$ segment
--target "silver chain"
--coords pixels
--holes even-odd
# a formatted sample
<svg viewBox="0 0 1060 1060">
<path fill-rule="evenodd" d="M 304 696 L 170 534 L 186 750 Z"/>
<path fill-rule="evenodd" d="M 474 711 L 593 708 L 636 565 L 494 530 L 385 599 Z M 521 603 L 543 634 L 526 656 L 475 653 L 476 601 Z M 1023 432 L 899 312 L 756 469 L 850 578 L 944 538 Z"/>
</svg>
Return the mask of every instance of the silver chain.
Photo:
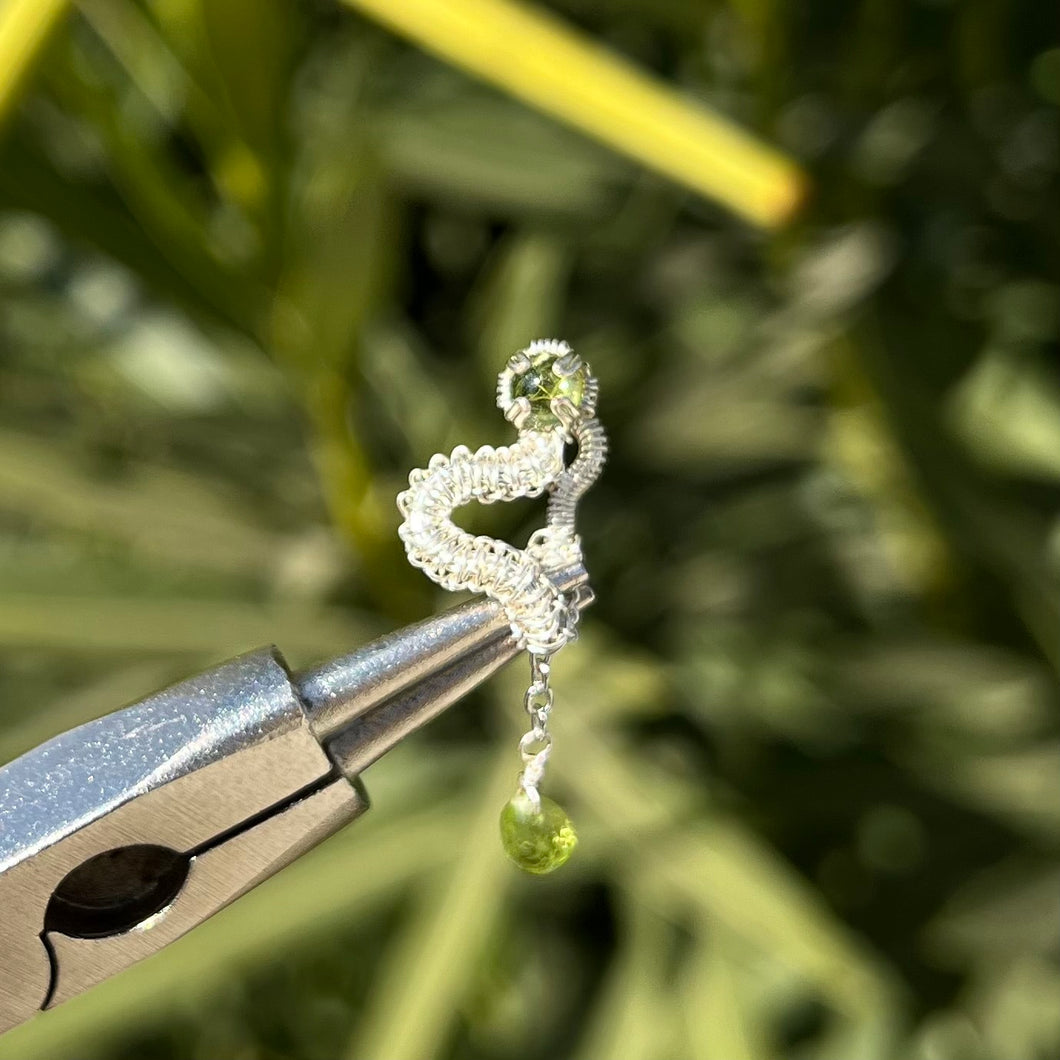
<svg viewBox="0 0 1060 1060">
<path fill-rule="evenodd" d="M 554 693 L 550 685 L 551 655 L 530 653 L 531 680 L 524 695 L 524 707 L 530 720 L 530 727 L 520 740 L 519 748 L 524 765 L 519 784 L 533 802 L 536 808 L 540 808 L 540 796 L 538 790 L 552 749 L 552 738 L 548 728 L 549 716 L 554 704 Z"/>
</svg>

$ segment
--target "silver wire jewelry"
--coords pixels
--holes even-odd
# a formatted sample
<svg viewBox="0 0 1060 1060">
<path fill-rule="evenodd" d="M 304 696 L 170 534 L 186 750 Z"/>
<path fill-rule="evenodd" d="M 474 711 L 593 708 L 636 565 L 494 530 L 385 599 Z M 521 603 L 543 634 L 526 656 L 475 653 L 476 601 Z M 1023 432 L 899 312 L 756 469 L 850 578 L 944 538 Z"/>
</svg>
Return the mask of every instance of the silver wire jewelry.
<svg viewBox="0 0 1060 1060">
<path fill-rule="evenodd" d="M 577 634 L 578 607 L 550 578 L 551 573 L 583 564 L 581 541 L 574 528 L 577 502 L 599 475 L 606 456 L 607 438 L 595 414 L 599 387 L 587 364 L 564 341 L 536 340 L 510 358 L 498 379 L 497 404 L 519 435 L 510 446 L 483 446 L 473 454 L 465 445 L 431 458 L 427 468 L 411 471 L 408 488 L 396 501 L 404 520 L 398 530 L 411 564 L 446 589 L 479 591 L 501 604 L 518 644 L 529 653 L 531 678 L 523 700 L 531 725 L 518 744 L 523 763 L 516 792 L 501 814 L 502 843 L 510 858 L 530 873 L 546 873 L 566 862 L 578 839 L 563 808 L 538 792 L 553 746 L 547 723 L 555 701 L 550 682 L 550 658 Z M 549 492 L 545 526 L 532 534 L 524 550 L 488 536 L 473 536 L 452 523 L 452 511 L 474 500 L 490 503 L 540 495 Z M 569 465 L 564 464 L 564 446 L 574 442 L 578 453 Z"/>
</svg>

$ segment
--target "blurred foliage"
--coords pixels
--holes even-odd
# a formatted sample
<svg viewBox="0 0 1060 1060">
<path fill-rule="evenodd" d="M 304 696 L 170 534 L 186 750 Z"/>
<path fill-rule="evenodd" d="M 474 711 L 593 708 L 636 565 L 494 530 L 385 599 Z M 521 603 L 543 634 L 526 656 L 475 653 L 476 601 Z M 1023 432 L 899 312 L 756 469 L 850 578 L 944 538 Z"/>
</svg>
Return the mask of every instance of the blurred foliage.
<svg viewBox="0 0 1060 1060">
<path fill-rule="evenodd" d="M 158 957 L 0 1040 L 0 1058 L 583 1058 L 587 1060 L 1043 1060 L 1060 1055 L 1060 695 L 1059 51 L 1053 7 L 1025 0 L 869 0 L 815 3 L 556 0 L 555 14 L 789 152 L 810 172 L 814 196 L 798 223 L 768 237 L 324 0 L 82 0 L 47 39 L 56 4 L 0 7 L 0 99 L 11 99 L 0 149 L 0 738 L 3 757 L 229 654 L 275 639 L 298 667 L 444 603 L 399 551 L 393 500 L 407 470 L 437 450 L 503 438 L 491 391 L 502 359 L 534 335 L 566 336 L 600 374 L 614 461 L 584 506 L 583 531 L 598 596 L 581 643 L 557 661 L 556 753 L 550 781 L 583 833 L 577 857 L 555 879 L 522 880 L 502 860 L 495 819 L 514 779 L 520 673 L 509 674 L 370 770 L 373 813 Z M 525 535 L 535 516 L 514 506 L 468 516 L 491 533 Z"/>
</svg>

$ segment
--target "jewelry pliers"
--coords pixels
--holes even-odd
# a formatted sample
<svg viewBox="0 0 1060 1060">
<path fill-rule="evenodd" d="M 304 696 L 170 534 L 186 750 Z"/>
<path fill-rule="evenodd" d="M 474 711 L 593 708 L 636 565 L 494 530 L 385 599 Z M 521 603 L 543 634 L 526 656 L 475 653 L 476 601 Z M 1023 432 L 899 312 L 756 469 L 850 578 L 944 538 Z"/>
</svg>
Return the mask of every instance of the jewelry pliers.
<svg viewBox="0 0 1060 1060">
<path fill-rule="evenodd" d="M 501 606 L 481 597 L 380 639 L 295 677 L 275 647 L 250 652 L 113 713 L 61 734 L 0 769 L 0 1033 L 64 1001 L 164 947 L 365 812 L 370 805 L 359 775 L 395 744 L 456 702 L 520 652 Z M 583 568 L 555 574 L 556 585 L 574 597 L 580 610 L 592 600 Z"/>
</svg>

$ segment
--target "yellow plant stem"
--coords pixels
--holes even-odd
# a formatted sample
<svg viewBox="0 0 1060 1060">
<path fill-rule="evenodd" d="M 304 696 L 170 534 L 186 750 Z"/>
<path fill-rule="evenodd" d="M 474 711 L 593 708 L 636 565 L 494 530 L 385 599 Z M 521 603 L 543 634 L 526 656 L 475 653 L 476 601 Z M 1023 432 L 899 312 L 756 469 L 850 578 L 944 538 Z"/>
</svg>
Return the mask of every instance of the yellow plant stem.
<svg viewBox="0 0 1060 1060">
<path fill-rule="evenodd" d="M 0 125 L 14 105 L 25 77 L 52 30 L 66 11 L 68 0 L 0 0 Z"/>
<path fill-rule="evenodd" d="M 805 177 L 791 160 L 704 106 L 692 103 L 670 88 L 545 13 L 508 0 L 348 0 L 350 5 L 435 54 L 697 192 L 719 202 L 752 223 L 770 229 L 788 220 L 804 197 Z"/>
</svg>

